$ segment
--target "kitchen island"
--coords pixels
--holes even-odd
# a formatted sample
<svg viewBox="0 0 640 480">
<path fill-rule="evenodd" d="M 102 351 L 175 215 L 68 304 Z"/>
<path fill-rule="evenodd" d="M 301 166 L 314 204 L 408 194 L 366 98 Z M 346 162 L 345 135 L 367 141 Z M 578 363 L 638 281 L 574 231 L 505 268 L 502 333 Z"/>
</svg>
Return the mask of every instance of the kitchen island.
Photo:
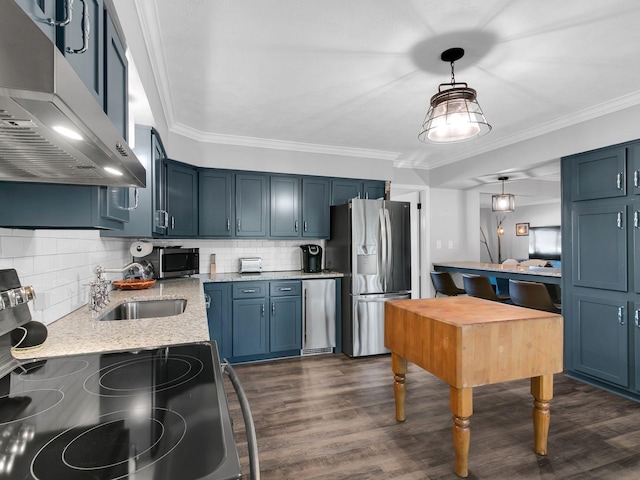
<svg viewBox="0 0 640 480">
<path fill-rule="evenodd" d="M 456 296 L 444 298 L 388 301 L 385 306 L 385 346 L 392 351 L 391 366 L 394 376 L 395 411 L 397 421 L 405 421 L 405 407 L 407 362 L 412 362 L 449 384 L 451 410 L 453 414 L 453 442 L 455 453 L 455 473 L 461 477 L 468 477 L 468 457 L 470 442 L 470 418 L 473 412 L 473 387 L 526 378 L 531 378 L 531 393 L 534 398 L 533 409 L 534 451 L 541 455 L 547 455 L 547 440 L 550 418 L 550 402 L 553 396 L 553 374 L 561 372 L 563 367 L 563 320 L 560 315 L 467 296 Z"/>
<path fill-rule="evenodd" d="M 432 264 L 435 271 L 448 271 L 454 273 L 484 275 L 499 278 L 519 280 L 549 284 L 561 285 L 561 268 L 512 265 L 497 264 L 478 262 L 468 262 L 441 262 Z"/>
<path fill-rule="evenodd" d="M 111 290 L 110 295 L 110 303 L 97 314 L 92 313 L 87 305 L 78 309 L 48 325 L 48 336 L 41 348 L 22 352 L 12 352 L 13 356 L 19 360 L 35 358 L 46 358 L 77 354 L 148 348 L 170 345 L 209 341 L 209 334 L 202 281 L 198 277 L 158 280 L 152 288 L 141 290 Z M 120 304 L 128 301 L 143 300 L 162 300 L 165 299 L 187 299 L 186 308 L 182 314 L 166 317 L 144 318 L 129 320 L 99 321 L 100 317 Z"/>
</svg>

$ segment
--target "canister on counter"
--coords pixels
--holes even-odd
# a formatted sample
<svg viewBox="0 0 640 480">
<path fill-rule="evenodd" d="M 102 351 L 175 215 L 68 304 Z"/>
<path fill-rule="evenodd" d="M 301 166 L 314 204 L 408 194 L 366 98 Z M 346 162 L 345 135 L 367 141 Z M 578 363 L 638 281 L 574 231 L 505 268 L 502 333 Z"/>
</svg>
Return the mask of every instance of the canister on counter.
<svg viewBox="0 0 640 480">
<path fill-rule="evenodd" d="M 215 254 L 211 254 L 210 275 L 213 276 L 216 274 L 216 256 Z"/>
</svg>

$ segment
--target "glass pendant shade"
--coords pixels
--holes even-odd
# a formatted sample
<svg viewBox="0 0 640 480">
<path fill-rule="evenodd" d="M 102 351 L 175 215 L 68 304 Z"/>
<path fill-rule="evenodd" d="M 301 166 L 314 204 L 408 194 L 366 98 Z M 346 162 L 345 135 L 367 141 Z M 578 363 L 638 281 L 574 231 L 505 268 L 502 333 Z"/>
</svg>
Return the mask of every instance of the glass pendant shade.
<svg viewBox="0 0 640 480">
<path fill-rule="evenodd" d="M 515 211 L 515 196 L 512 194 L 502 194 L 498 195 L 492 195 L 492 212 L 511 212 Z"/>
<path fill-rule="evenodd" d="M 510 177 L 499 177 L 498 180 L 502 182 L 502 194 L 492 195 L 492 212 L 502 212 L 506 213 L 515 211 L 515 196 L 512 194 L 504 194 L 504 182 Z"/>
<path fill-rule="evenodd" d="M 444 86 L 451 87 L 443 91 L 440 91 L 431 98 L 431 104 L 421 128 L 419 139 L 424 142 L 447 143 L 458 142 L 467 140 L 484 135 L 490 131 L 491 127 L 487 121 L 477 101 L 475 90 L 467 87 L 466 82 L 456 84 L 446 84 L 440 85 L 440 89 Z"/>
</svg>

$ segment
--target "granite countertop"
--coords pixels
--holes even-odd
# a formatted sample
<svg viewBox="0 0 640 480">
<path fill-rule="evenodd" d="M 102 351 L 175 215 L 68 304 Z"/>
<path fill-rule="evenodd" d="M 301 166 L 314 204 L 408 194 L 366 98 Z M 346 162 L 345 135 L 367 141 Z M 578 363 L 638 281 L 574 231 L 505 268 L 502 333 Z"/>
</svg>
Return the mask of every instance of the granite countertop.
<svg viewBox="0 0 640 480">
<path fill-rule="evenodd" d="M 497 264 L 478 262 L 434 262 L 433 266 L 451 267 L 465 269 L 474 269 L 487 271 L 504 272 L 509 272 L 529 274 L 538 276 L 561 277 L 561 268 L 545 267 L 534 266 L 512 265 Z"/>
<path fill-rule="evenodd" d="M 181 278 L 175 279 L 159 280 L 153 287 L 143 290 L 111 290 L 109 304 L 98 316 L 94 316 L 86 305 L 48 325 L 48 337 L 41 348 L 25 352 L 13 353 L 15 358 L 24 359 L 54 357 L 66 355 L 146 348 L 152 348 L 166 345 L 208 341 L 209 335 L 202 283 L 200 278 Z M 187 299 L 186 309 L 182 314 L 173 316 L 130 320 L 99 321 L 98 317 L 125 301 L 140 300 L 155 300 L 158 299 Z"/>
<path fill-rule="evenodd" d="M 194 276 L 201 279 L 203 283 L 216 282 L 256 281 L 261 280 L 269 281 L 270 280 L 304 280 L 313 279 L 336 278 L 343 277 L 343 273 L 328 271 L 324 271 L 316 273 L 305 273 L 299 270 L 293 271 L 269 271 L 258 273 L 219 273 L 215 275 L 201 274 Z"/>
</svg>

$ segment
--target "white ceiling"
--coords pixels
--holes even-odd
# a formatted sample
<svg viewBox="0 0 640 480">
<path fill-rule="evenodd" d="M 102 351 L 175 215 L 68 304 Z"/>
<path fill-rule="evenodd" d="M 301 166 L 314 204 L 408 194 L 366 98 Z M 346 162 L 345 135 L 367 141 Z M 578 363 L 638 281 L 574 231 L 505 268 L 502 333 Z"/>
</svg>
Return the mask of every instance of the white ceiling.
<svg viewBox="0 0 640 480">
<path fill-rule="evenodd" d="M 135 0 L 168 126 L 173 131 L 199 140 L 233 144 L 278 142 L 313 151 L 321 146 L 358 155 L 392 160 L 397 167 L 432 169 L 481 154 L 640 103 L 640 3 L 636 0 L 459 0 L 446 2 L 439 0 Z M 417 135 L 432 96 L 440 83 L 450 82 L 450 65 L 440 60 L 441 51 L 451 47 L 464 47 L 466 55 L 455 64 L 456 78 L 478 91 L 478 100 L 493 129 L 487 136 L 458 144 L 438 145 L 419 143 Z M 541 158 L 539 163 L 510 172 L 511 178 L 559 180 L 558 159 Z M 498 172 L 493 166 L 482 175 L 474 175 L 476 183 L 495 183 Z"/>
</svg>

